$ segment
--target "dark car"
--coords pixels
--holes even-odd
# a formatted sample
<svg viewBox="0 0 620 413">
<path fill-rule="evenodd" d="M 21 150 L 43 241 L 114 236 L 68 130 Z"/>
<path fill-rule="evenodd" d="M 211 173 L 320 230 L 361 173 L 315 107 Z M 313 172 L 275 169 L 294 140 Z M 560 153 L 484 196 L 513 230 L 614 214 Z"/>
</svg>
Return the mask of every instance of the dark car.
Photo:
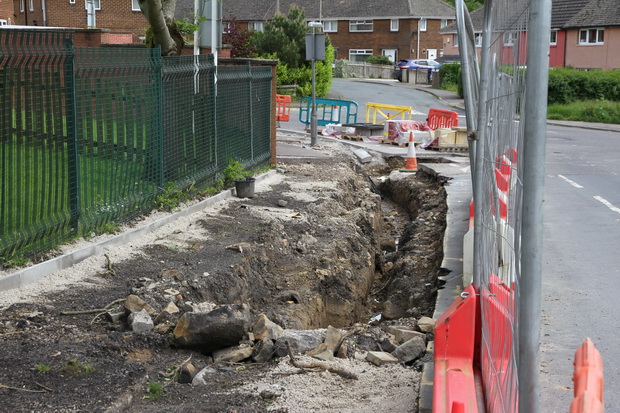
<svg viewBox="0 0 620 413">
<path fill-rule="evenodd" d="M 402 82 L 402 69 L 431 69 L 432 73 L 438 71 L 441 64 L 433 60 L 427 59 L 403 59 L 398 62 L 394 68 L 393 75 L 394 78 Z"/>
</svg>

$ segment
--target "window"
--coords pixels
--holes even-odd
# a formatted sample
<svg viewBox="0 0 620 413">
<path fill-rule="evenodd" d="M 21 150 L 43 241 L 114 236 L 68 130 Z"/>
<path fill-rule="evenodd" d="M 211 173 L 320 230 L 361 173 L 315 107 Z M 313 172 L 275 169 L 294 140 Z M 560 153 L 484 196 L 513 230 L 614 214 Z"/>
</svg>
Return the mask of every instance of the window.
<svg viewBox="0 0 620 413">
<path fill-rule="evenodd" d="M 424 32 L 427 30 L 427 20 L 423 18 L 421 19 L 420 19 L 418 23 L 418 27 L 419 31 Z"/>
<path fill-rule="evenodd" d="M 514 45 L 516 38 L 516 33 L 514 32 L 506 32 L 505 34 L 504 32 L 503 41 L 505 46 L 510 46 Z"/>
<path fill-rule="evenodd" d="M 398 32 L 399 30 L 399 20 L 397 19 L 391 19 L 390 22 L 390 31 L 394 32 Z"/>
<path fill-rule="evenodd" d="M 453 47 L 458 48 L 459 46 L 459 39 L 458 34 L 454 34 L 454 38 Z"/>
<path fill-rule="evenodd" d="M 20 12 L 22 12 L 22 14 L 25 10 L 25 0 L 20 0 Z"/>
<path fill-rule="evenodd" d="M 604 44 L 604 29 L 594 28 L 590 28 L 588 29 L 581 29 L 579 33 L 579 45 L 600 45 Z"/>
<path fill-rule="evenodd" d="M 337 32 L 338 30 L 338 21 L 334 20 L 326 20 L 328 21 L 323 21 L 323 31 L 326 32 Z"/>
<path fill-rule="evenodd" d="M 29 9 L 30 11 L 34 11 L 34 0 L 29 0 Z"/>
<path fill-rule="evenodd" d="M 132 0 L 132 11 L 141 11 L 138 0 Z"/>
<path fill-rule="evenodd" d="M 448 20 L 446 19 L 442 19 L 441 22 L 440 28 L 443 28 L 447 26 L 448 24 Z"/>
<path fill-rule="evenodd" d="M 370 55 L 371 57 L 373 52 L 372 49 L 350 49 L 349 52 L 349 59 L 350 61 L 361 62 L 365 61 Z"/>
<path fill-rule="evenodd" d="M 94 9 L 97 10 L 101 10 L 101 4 L 100 0 L 89 0 L 85 0 L 85 9 L 88 10 L 88 3 L 91 1 L 92 1 L 94 5 Z"/>
<path fill-rule="evenodd" d="M 248 30 L 253 31 L 263 32 L 264 30 L 264 22 L 260 21 L 250 21 L 248 24 Z"/>
<path fill-rule="evenodd" d="M 552 30 L 550 33 L 550 44 L 552 45 L 556 45 L 557 43 L 557 30 Z"/>
<path fill-rule="evenodd" d="M 69 4 L 75 4 L 76 2 L 76 0 L 69 0 Z"/>
<path fill-rule="evenodd" d="M 372 32 L 373 30 L 373 21 L 353 21 L 353 20 L 349 22 L 349 31 L 352 32 Z"/>
<path fill-rule="evenodd" d="M 483 36 L 482 33 L 475 33 L 475 47 L 482 47 L 482 40 Z"/>
</svg>

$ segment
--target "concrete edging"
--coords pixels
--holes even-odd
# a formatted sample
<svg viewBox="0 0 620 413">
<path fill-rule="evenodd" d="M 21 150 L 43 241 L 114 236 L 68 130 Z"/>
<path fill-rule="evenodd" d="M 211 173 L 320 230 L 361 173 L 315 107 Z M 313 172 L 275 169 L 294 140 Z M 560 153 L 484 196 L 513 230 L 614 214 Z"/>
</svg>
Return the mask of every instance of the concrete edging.
<svg viewBox="0 0 620 413">
<path fill-rule="evenodd" d="M 236 195 L 234 188 L 220 192 L 220 193 L 190 206 L 183 210 L 159 219 L 142 227 L 131 230 L 95 244 L 72 251 L 68 253 L 24 269 L 0 278 L 0 291 L 4 291 L 19 288 L 26 284 L 35 282 L 44 277 L 68 268 L 94 255 L 100 254 L 108 247 L 120 246 L 128 243 L 182 217 L 192 214 L 221 201 L 231 198 Z M 273 170 L 256 177 L 256 182 L 260 182 L 277 173 Z"/>
</svg>

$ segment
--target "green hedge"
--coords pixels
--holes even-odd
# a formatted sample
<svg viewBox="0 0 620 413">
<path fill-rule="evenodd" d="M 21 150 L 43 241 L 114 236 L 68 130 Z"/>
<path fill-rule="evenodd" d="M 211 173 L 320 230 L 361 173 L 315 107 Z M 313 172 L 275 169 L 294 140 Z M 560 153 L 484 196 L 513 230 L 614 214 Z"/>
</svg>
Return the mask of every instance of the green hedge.
<svg viewBox="0 0 620 413">
<path fill-rule="evenodd" d="M 297 68 L 290 68 L 287 64 L 280 61 L 277 66 L 277 85 L 297 85 L 297 95 L 300 97 L 307 96 L 311 96 L 312 85 L 311 80 L 312 75 L 311 64 L 304 65 Z M 332 72 L 332 66 L 334 59 L 334 47 L 329 43 L 326 47 L 326 56 L 325 61 L 316 61 L 316 74 L 316 93 L 317 97 L 326 97 L 330 89 L 333 75 Z"/>
<path fill-rule="evenodd" d="M 578 101 L 593 100 L 597 100 L 620 101 L 620 71 L 581 71 L 568 68 L 562 69 L 552 69 L 549 71 L 548 100 L 550 104 L 557 103 L 564 104 Z"/>
<path fill-rule="evenodd" d="M 569 68 L 553 68 L 549 70 L 548 99 L 548 104 L 565 104 L 580 101 L 603 100 L 620 102 L 620 71 L 582 71 Z M 440 69 L 441 89 L 454 89 L 455 84 L 458 95 L 463 97 L 463 91 L 461 73 L 461 65 L 457 63 L 443 64 Z"/>
</svg>

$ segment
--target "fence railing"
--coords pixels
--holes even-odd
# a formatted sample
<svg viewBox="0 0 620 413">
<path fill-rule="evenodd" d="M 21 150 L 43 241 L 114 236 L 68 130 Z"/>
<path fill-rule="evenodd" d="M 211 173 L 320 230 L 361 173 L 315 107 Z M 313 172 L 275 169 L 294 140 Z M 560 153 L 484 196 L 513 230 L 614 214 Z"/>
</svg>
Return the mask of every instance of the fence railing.
<svg viewBox="0 0 620 413">
<path fill-rule="evenodd" d="M 0 257 L 29 254 L 49 249 L 75 236 L 105 229 L 108 224 L 129 219 L 152 209 L 156 198 L 171 189 L 206 188 L 214 183 L 218 174 L 234 159 L 249 167 L 267 163 L 270 157 L 272 72 L 270 67 L 224 66 L 217 67 L 217 87 L 215 80 L 216 70 L 211 56 L 160 57 L 159 49 L 114 48 L 75 48 L 69 33 L 20 30 L 2 30 L 0 36 Z"/>
</svg>

